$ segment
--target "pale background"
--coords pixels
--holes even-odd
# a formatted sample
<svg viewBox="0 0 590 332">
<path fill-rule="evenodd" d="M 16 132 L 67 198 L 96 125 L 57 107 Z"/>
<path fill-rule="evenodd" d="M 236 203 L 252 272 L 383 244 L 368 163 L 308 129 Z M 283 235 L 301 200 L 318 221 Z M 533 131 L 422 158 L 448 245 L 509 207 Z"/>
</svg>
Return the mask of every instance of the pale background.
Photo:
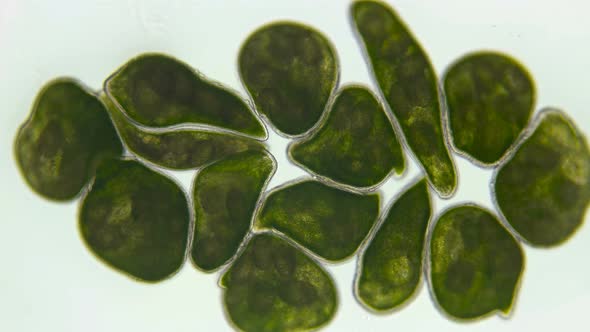
<svg viewBox="0 0 590 332">
<path fill-rule="evenodd" d="M 224 318 L 216 274 L 201 274 L 188 263 L 173 279 L 154 285 L 135 282 L 101 264 L 84 246 L 78 234 L 76 223 L 77 203 L 58 204 L 47 202 L 29 190 L 18 174 L 12 153 L 13 139 L 18 126 L 26 118 L 35 95 L 43 83 L 61 74 L 76 77 L 97 90 L 109 74 L 131 57 L 145 51 L 163 51 L 184 60 L 210 77 L 244 93 L 237 74 L 236 57 L 240 44 L 252 30 L 264 23 L 277 19 L 297 20 L 314 26 L 325 33 L 337 48 L 341 66 L 341 83 L 354 81 L 371 84 L 365 64 L 349 24 L 348 1 L 218 1 L 136 0 L 66 1 L 0 0 L 0 203 L 2 226 L 0 234 L 0 331 L 178 331 L 228 331 L 230 327 Z M 438 73 L 459 56 L 468 51 L 485 48 L 508 52 L 526 64 L 537 81 L 538 107 L 552 105 L 564 108 L 586 134 L 590 134 L 590 26 L 588 1 L 432 1 L 391 1 L 427 50 Z M 450 322 L 434 307 L 426 287 L 422 287 L 416 299 L 400 312 L 383 316 L 372 315 L 358 305 L 351 292 L 356 259 L 328 268 L 336 280 L 341 302 L 337 315 L 326 331 L 555 331 L 587 331 L 590 302 L 590 266 L 587 258 L 590 247 L 590 226 L 587 222 L 570 241 L 554 250 L 526 249 L 526 269 L 513 316 L 508 320 L 495 317 L 468 324 Z M 472 200 L 491 208 L 488 186 L 491 172 L 477 168 L 462 158 L 455 158 L 461 175 L 458 193 L 448 201 L 436 200 L 437 210 L 460 201 Z M 284 151 L 288 141 L 271 132 L 271 150 L 281 164 L 270 188 L 305 173 L 288 164 Z M 413 162 L 405 177 L 388 181 L 383 187 L 384 204 L 419 173 Z M 194 171 L 174 174 L 187 188 L 193 177 Z"/>
</svg>

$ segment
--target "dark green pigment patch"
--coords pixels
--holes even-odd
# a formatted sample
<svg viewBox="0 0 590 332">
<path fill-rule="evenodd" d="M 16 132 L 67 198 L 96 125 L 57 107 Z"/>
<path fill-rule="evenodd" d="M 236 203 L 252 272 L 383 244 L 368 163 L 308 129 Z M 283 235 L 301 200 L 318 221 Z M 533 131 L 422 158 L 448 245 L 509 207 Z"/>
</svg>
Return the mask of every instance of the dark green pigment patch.
<svg viewBox="0 0 590 332">
<path fill-rule="evenodd" d="M 14 145 L 15 156 L 20 170 L 26 181 L 35 192 L 48 199 L 63 201 L 75 198 L 94 175 L 97 166 L 103 159 L 120 156 L 123 152 L 121 143 L 107 113 L 99 100 L 73 79 L 63 78 L 53 81 L 44 86 L 37 96 L 29 118 L 20 128 L 17 134 Z"/>
<path fill-rule="evenodd" d="M 110 160 L 102 163 L 97 170 L 96 177 L 91 189 L 81 203 L 79 215 L 79 225 L 83 239 L 90 249 L 102 260 L 110 266 L 133 277 L 144 281 L 155 282 L 168 277 L 180 268 L 184 261 L 189 227 L 189 207 L 184 192 L 171 180 L 133 160 Z"/>
<path fill-rule="evenodd" d="M 266 138 L 266 133 L 261 123 L 247 105 L 245 101 L 219 84 L 209 82 L 187 65 L 166 55 L 158 54 L 145 54 L 132 59 L 115 73 L 105 84 L 105 89 L 123 109 L 130 118 L 145 126 L 163 127 L 185 123 L 196 123 L 216 126 L 244 133 L 255 137 Z"/>
<path fill-rule="evenodd" d="M 480 52 L 465 56 L 451 66 L 444 78 L 444 88 L 447 99 L 449 124 L 451 131 L 451 138 L 456 149 L 484 164 L 491 165 L 499 161 L 513 144 L 527 124 L 533 111 L 535 99 L 535 88 L 532 78 L 525 68 L 515 60 L 503 54 L 491 52 Z"/>
<path fill-rule="evenodd" d="M 258 200 L 262 190 L 274 172 L 275 164 L 272 158 L 267 152 L 254 151 L 240 154 L 207 166 L 198 173 L 193 188 L 193 196 L 196 219 L 192 250 L 192 260 L 197 267 L 205 271 L 213 271 L 228 261 L 234 255 L 249 229 Z"/>
<path fill-rule="evenodd" d="M 510 312 L 524 264 L 523 251 L 519 244 L 491 213 L 477 206 L 464 205 L 452 208 L 439 217 L 433 232 L 430 247 L 431 280 L 434 294 L 441 308 L 449 315 L 461 319 L 474 319 L 499 310 L 506 315 Z"/>
<path fill-rule="evenodd" d="M 264 149 L 264 144 L 253 139 L 230 134 L 206 130 L 188 129 L 162 131 L 139 127 L 130 122 L 127 118 L 107 96 L 103 95 L 101 99 L 106 104 L 120 135 L 128 148 L 138 156 L 159 166 L 172 169 L 194 169 L 235 154 L 247 151 Z"/>
<path fill-rule="evenodd" d="M 545 110 L 539 114 L 536 120 L 538 124 L 533 133 L 518 147 L 514 155 L 498 169 L 494 184 L 496 199 L 499 208 L 510 224 L 529 244 L 536 246 L 554 246 L 567 240 L 581 225 L 590 200 L 590 152 L 585 138 L 574 125 L 562 112 L 555 110 Z"/>
<path fill-rule="evenodd" d="M 319 130 L 310 138 L 296 143 L 290 146 L 289 153 L 291 159 L 305 167 L 314 173 L 344 184 L 356 187 L 371 187 L 377 185 L 387 177 L 393 169 L 400 175 L 404 169 L 404 161 L 402 149 L 397 139 L 391 123 L 382 107 L 369 90 L 360 86 L 349 86 L 342 89 L 337 96 L 327 118 Z"/>
<path fill-rule="evenodd" d="M 431 217 L 431 208 L 427 182 L 423 179 L 406 191 L 390 208 L 384 221 L 360 258 L 361 266 L 357 276 L 356 293 L 362 304 L 375 311 L 387 311 L 399 306 L 408 300 L 416 290 L 421 280 L 425 239 L 428 223 Z"/>
<path fill-rule="evenodd" d="M 258 216 L 256 227 L 275 229 L 291 238 L 320 257 L 333 262 L 343 260 L 354 254 L 377 219 L 379 212 L 379 194 L 366 195 L 358 194 L 331 187 L 317 181 L 308 180 L 284 187 L 268 195 Z"/>
<path fill-rule="evenodd" d="M 239 54 L 239 65 L 240 75 L 259 112 L 265 115 L 278 131 L 288 135 L 300 135 L 312 128 L 319 121 L 338 79 L 338 65 L 335 53 L 327 39 L 320 33 L 308 27 L 293 22 L 279 22 L 264 26 L 248 37 Z"/>
<path fill-rule="evenodd" d="M 393 113 L 399 122 L 408 144 L 423 167 L 432 185 L 441 196 L 448 197 L 454 192 L 457 182 L 457 178 L 452 160 L 446 146 L 442 127 L 436 75 L 424 51 L 407 28 L 391 9 L 382 3 L 373 1 L 357 1 L 352 5 L 351 12 L 355 27 L 361 38 L 370 61 L 373 73 L 383 94 Z"/>
<path fill-rule="evenodd" d="M 220 284 L 225 289 L 224 294 L 225 309 L 230 319 L 240 330 L 261 332 L 268 331 L 301 331 L 314 330 L 327 323 L 333 318 L 337 308 L 337 298 L 335 286 L 330 276 L 319 264 L 283 239 L 269 233 L 262 233 L 253 236 L 241 254 L 226 273 L 222 277 Z"/>
</svg>

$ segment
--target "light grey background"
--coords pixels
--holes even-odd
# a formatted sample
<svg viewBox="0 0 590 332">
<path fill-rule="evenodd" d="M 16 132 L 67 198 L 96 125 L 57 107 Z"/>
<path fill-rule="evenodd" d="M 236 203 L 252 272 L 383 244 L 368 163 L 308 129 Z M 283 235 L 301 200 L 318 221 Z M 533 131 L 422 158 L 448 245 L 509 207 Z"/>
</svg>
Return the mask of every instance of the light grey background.
<svg viewBox="0 0 590 332">
<path fill-rule="evenodd" d="M 114 0 L 82 1 L 0 0 L 0 157 L 2 229 L 0 233 L 0 331 L 230 331 L 223 314 L 216 274 L 203 274 L 188 264 L 172 279 L 152 286 L 136 282 L 111 270 L 95 259 L 82 243 L 76 225 L 77 202 L 58 204 L 45 201 L 29 190 L 18 173 L 12 153 L 13 138 L 19 125 L 26 118 L 36 93 L 47 80 L 63 75 L 76 77 L 98 90 L 106 77 L 129 58 L 144 51 L 163 51 L 184 60 L 211 78 L 245 94 L 237 76 L 236 57 L 239 47 L 248 34 L 261 24 L 278 19 L 290 19 L 313 25 L 326 34 L 337 48 L 341 67 L 341 83 L 356 82 L 371 84 L 365 64 L 351 30 L 348 17 L 348 1 L 299 0 L 295 1 L 245 1 Z M 590 26 L 587 1 L 430 1 L 391 1 L 426 49 L 438 73 L 448 64 L 469 50 L 494 49 L 508 52 L 526 64 L 536 80 L 538 91 L 537 109 L 548 104 L 565 109 L 585 134 L 590 134 L 590 45 Z M 567 244 L 551 250 L 526 248 L 526 269 L 513 314 L 509 320 L 494 317 L 470 324 L 457 324 L 446 319 L 434 307 L 426 287 L 422 287 L 416 299 L 400 312 L 384 316 L 370 315 L 356 303 L 351 292 L 356 260 L 327 267 L 336 280 L 341 302 L 337 315 L 325 331 L 498 331 L 556 331 L 587 331 L 590 302 L 590 268 L 587 257 L 590 247 L 590 225 L 584 225 Z M 457 193 L 450 201 L 436 200 L 437 210 L 461 201 L 475 201 L 491 208 L 488 186 L 491 171 L 476 168 L 464 159 L 456 157 L 461 182 Z M 284 150 L 288 142 L 271 132 L 270 144 L 280 166 L 269 188 L 305 174 L 288 163 Z M 390 180 L 382 188 L 384 204 L 420 172 L 413 162 L 403 178 Z M 174 176 L 188 188 L 195 172 L 175 172 Z"/>
</svg>

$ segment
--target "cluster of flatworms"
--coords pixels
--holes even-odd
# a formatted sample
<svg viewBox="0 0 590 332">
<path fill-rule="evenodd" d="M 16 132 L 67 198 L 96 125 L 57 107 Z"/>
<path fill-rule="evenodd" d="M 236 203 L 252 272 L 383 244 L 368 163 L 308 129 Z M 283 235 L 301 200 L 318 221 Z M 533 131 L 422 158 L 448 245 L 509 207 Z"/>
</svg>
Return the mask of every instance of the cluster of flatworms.
<svg viewBox="0 0 590 332">
<path fill-rule="evenodd" d="M 132 58 L 105 81 L 102 91 L 94 92 L 72 78 L 51 80 L 38 94 L 29 117 L 17 133 L 14 148 L 19 168 L 28 185 L 42 197 L 57 201 L 80 199 L 78 222 L 84 243 L 102 262 L 132 278 L 150 283 L 164 280 L 180 269 L 187 257 L 201 272 L 223 270 L 220 281 L 225 312 L 235 328 L 246 331 L 287 331 L 317 329 L 332 320 L 339 305 L 334 281 L 321 264 L 343 261 L 358 253 L 354 292 L 361 305 L 374 312 L 392 312 L 410 299 L 425 278 L 438 308 L 451 319 L 468 320 L 511 310 L 525 264 L 522 243 L 547 248 L 564 242 L 582 223 L 590 198 L 590 152 L 585 138 L 562 111 L 544 108 L 533 117 L 536 95 L 533 80 L 522 64 L 507 55 L 492 51 L 471 52 L 451 64 L 439 81 L 427 55 L 394 10 L 379 2 L 361 0 L 351 4 L 350 13 L 354 29 L 380 92 L 375 95 L 366 85 L 348 84 L 338 86 L 339 64 L 333 45 L 322 33 L 302 24 L 284 21 L 267 24 L 250 34 L 239 51 L 238 70 L 252 103 L 168 55 L 149 53 Z M 458 185 L 453 153 L 462 155 L 480 167 L 495 168 L 491 186 L 496 212 L 474 204 L 458 204 L 433 217 L 431 194 L 449 199 Z M 265 142 L 268 135 L 265 123 L 292 142 L 287 149 L 290 160 L 311 174 L 307 178 L 265 191 L 277 165 Z M 413 155 L 424 173 L 381 211 L 378 187 L 392 175 L 404 173 L 406 150 Z M 198 170 L 189 194 L 156 168 Z"/>
</svg>

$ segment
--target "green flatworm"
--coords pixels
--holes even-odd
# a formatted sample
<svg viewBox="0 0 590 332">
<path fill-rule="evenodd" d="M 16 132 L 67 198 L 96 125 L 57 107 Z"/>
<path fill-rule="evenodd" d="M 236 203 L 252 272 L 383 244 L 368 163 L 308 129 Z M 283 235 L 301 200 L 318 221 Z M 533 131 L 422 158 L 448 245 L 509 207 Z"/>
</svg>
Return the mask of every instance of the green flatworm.
<svg viewBox="0 0 590 332">
<path fill-rule="evenodd" d="M 248 151 L 219 161 L 205 167 L 199 171 L 193 185 L 193 199 L 196 218 L 192 249 L 192 260 L 197 267 L 205 271 L 213 271 L 228 261 L 235 253 L 250 228 L 255 209 L 262 191 L 274 172 L 276 163 L 271 155 L 263 151 Z"/>
<path fill-rule="evenodd" d="M 224 288 L 223 299 L 226 313 L 239 330 L 262 332 L 267 331 L 301 331 L 314 330 L 326 324 L 334 317 L 338 303 L 337 295 L 334 283 L 328 273 L 316 262 L 284 239 L 270 233 L 260 233 L 250 238 L 244 250 L 222 277 L 219 284 Z"/>
<path fill-rule="evenodd" d="M 531 245 L 548 247 L 562 243 L 572 235 L 582 224 L 590 198 L 590 152 L 586 139 L 562 111 L 546 109 L 537 116 L 535 123 L 528 136 L 508 159 L 497 169 L 493 186 L 498 207 L 515 231 Z"/>
<path fill-rule="evenodd" d="M 190 215 L 187 197 L 174 181 L 134 160 L 125 160 L 111 159 L 103 162 L 99 167 L 91 189 L 81 201 L 79 216 L 79 225 L 82 236 L 89 249 L 110 266 L 136 279 L 151 282 L 155 282 L 165 279 L 177 271 L 184 263 L 188 238 Z"/>
<path fill-rule="evenodd" d="M 452 317 L 460 319 L 473 319 L 488 315 L 496 311 L 508 315 L 512 307 L 521 275 L 524 268 L 524 254 L 520 245 L 491 212 L 475 205 L 466 204 L 453 207 L 441 214 L 436 222 L 430 242 L 430 277 L 432 289 L 437 302 L 444 311 Z"/>
<path fill-rule="evenodd" d="M 258 138 L 266 138 L 266 132 L 264 127 L 244 100 L 234 93 L 217 83 L 212 83 L 186 64 L 164 54 L 148 53 L 133 58 L 114 73 L 105 83 L 105 90 L 130 118 L 143 125 L 153 127 L 167 127 L 175 125 L 190 123 L 219 127 L 243 133 Z"/>
<path fill-rule="evenodd" d="M 266 196 L 254 227 L 262 229 L 274 229 L 291 238 L 320 257 L 329 261 L 341 261 L 354 254 L 378 218 L 379 210 L 379 194 L 361 194 L 341 189 L 312 180 L 306 180 L 299 182 L 291 183 L 274 190 Z"/>
<path fill-rule="evenodd" d="M 377 1 L 355 1 L 350 8 L 354 25 L 370 61 L 372 72 L 391 110 L 399 122 L 407 143 L 422 166 L 430 182 L 441 197 L 449 197 L 454 193 L 457 183 L 457 177 L 453 161 L 447 148 L 442 123 L 436 75 L 425 52 L 393 10 L 385 4 Z"/>
<path fill-rule="evenodd" d="M 425 179 L 421 179 L 404 192 L 393 204 L 384 216 L 384 220 L 368 243 L 367 247 L 360 256 L 355 285 L 355 293 L 362 304 L 374 311 L 383 312 L 391 310 L 400 306 L 408 300 L 416 291 L 420 283 L 423 269 L 423 256 L 427 229 L 431 214 L 431 206 L 427 183 Z"/>
<path fill-rule="evenodd" d="M 289 155 L 292 160 L 314 173 L 342 184 L 364 188 L 377 186 L 387 178 L 393 170 L 400 175 L 404 169 L 404 160 L 402 148 L 398 141 L 392 125 L 383 108 L 371 92 L 366 87 L 349 85 L 339 91 L 329 112 L 326 119 L 311 137 L 296 142 L 289 147 Z"/>
<path fill-rule="evenodd" d="M 338 80 L 338 63 L 335 52 L 330 43 L 321 33 L 309 27 L 293 22 L 276 22 L 261 27 L 250 35 L 241 48 L 238 61 L 240 75 L 259 112 L 264 115 L 279 132 L 289 136 L 296 136 L 306 133 L 319 121 Z"/>
<path fill-rule="evenodd" d="M 120 140 L 103 105 L 94 94 L 75 80 L 68 78 L 60 78 L 47 83 L 37 96 L 29 118 L 19 129 L 14 144 L 14 150 L 18 166 L 25 180 L 35 192 L 48 199 L 63 201 L 76 198 L 92 177 L 98 164 L 104 159 L 121 156 L 123 150 Z"/>
<path fill-rule="evenodd" d="M 491 166 L 498 162 L 514 144 L 516 140 L 528 123 L 533 111 L 535 96 L 535 88 L 532 78 L 525 68 L 515 60 L 506 55 L 496 52 L 485 51 L 470 54 L 463 57 L 453 64 L 448 70 L 444 78 L 444 87 L 448 108 L 448 118 L 452 141 L 455 149 L 473 159 L 480 164 Z"/>
</svg>

